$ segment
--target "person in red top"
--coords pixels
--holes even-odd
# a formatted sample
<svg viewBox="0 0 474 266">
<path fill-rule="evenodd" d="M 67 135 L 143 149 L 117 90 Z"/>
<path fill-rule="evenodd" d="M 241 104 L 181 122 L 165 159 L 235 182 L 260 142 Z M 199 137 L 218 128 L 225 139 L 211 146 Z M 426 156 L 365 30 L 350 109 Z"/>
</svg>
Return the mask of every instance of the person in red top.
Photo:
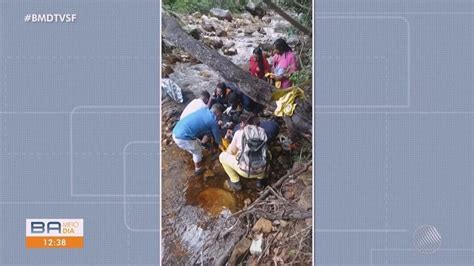
<svg viewBox="0 0 474 266">
<path fill-rule="evenodd" d="M 264 58 L 262 48 L 258 47 L 253 50 L 253 54 L 250 59 L 249 68 L 249 70 L 252 76 L 255 76 L 261 79 L 265 79 L 265 73 L 271 72 L 271 69 L 269 64 L 265 57 Z"/>
</svg>

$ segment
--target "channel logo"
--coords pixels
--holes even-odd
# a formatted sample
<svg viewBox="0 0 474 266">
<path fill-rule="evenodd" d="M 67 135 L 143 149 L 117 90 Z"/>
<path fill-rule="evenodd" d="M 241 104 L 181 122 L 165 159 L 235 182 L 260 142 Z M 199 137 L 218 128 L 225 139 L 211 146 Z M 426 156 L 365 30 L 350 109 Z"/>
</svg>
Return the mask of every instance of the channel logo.
<svg viewBox="0 0 474 266">
<path fill-rule="evenodd" d="M 26 219 L 26 248 L 83 248 L 84 244 L 83 219 Z"/>
</svg>

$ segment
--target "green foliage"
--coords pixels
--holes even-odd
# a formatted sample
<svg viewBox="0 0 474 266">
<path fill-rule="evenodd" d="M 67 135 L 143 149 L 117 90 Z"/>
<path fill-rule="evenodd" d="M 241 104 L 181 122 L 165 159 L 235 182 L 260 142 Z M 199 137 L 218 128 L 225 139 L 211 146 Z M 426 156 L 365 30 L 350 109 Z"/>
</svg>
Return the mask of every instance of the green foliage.
<svg viewBox="0 0 474 266">
<path fill-rule="evenodd" d="M 312 1 L 314 0 L 277 0 L 276 3 L 281 6 L 280 7 L 289 9 L 299 14 L 299 16 L 295 19 L 303 25 L 310 28 L 312 27 Z"/>
<path fill-rule="evenodd" d="M 312 79 L 312 74 L 311 65 L 307 66 L 296 72 L 291 75 L 290 79 L 294 85 L 299 86 L 297 85 L 301 84 L 306 81 Z"/>
<path fill-rule="evenodd" d="M 215 7 L 217 8 L 221 8 L 230 10 L 234 12 L 238 12 L 242 11 L 247 1 L 243 0 L 238 1 L 234 0 L 164 0 L 163 4 L 165 8 L 178 13 L 190 13 L 198 11 L 202 13 L 207 13 L 210 9 Z"/>
<path fill-rule="evenodd" d="M 302 139 L 300 143 L 301 144 L 300 148 L 298 152 L 292 152 L 292 161 L 293 163 L 298 162 L 306 162 L 312 158 L 312 143 L 311 143 L 305 139 Z"/>
</svg>

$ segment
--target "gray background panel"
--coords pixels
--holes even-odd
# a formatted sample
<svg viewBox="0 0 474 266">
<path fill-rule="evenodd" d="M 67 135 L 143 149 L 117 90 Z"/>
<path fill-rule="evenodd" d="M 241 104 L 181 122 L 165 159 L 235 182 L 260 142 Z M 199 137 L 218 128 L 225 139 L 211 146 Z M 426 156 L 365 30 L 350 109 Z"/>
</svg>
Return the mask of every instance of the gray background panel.
<svg viewBox="0 0 474 266">
<path fill-rule="evenodd" d="M 316 2 L 316 82 L 316 118 L 315 161 L 316 165 L 315 212 L 316 228 L 315 237 L 316 265 L 474 265 L 473 228 L 473 151 L 474 17 L 474 1 L 372 1 L 368 0 L 346 1 L 321 1 Z M 426 225 L 434 226 L 442 239 L 431 242 L 434 247 L 428 250 L 416 245 L 418 228 Z M 374 66 L 375 56 L 385 58 L 386 73 L 380 69 L 383 65 Z M 365 21 L 372 18 L 373 23 L 356 22 L 355 17 Z M 353 24 L 343 22 L 348 17 L 353 18 Z M 333 23 L 327 22 L 327 17 L 332 17 Z"/>
<path fill-rule="evenodd" d="M 156 265 L 160 262 L 159 219 L 159 198 L 155 196 L 159 190 L 159 145 L 153 144 L 159 141 L 159 91 L 160 2 L 144 0 L 135 1 L 109 0 L 91 1 L 45 1 L 0 1 L 0 234 L 0 265 L 66 264 Z M 25 250 L 25 220 L 29 218 L 84 218 L 85 248 L 80 250 Z M 25 23 L 23 19 L 27 13 L 76 13 L 78 17 L 76 23 Z M 125 145 L 136 141 L 149 141 L 147 145 L 131 145 L 124 150 Z M 124 154 L 128 170 L 124 175 Z"/>
</svg>

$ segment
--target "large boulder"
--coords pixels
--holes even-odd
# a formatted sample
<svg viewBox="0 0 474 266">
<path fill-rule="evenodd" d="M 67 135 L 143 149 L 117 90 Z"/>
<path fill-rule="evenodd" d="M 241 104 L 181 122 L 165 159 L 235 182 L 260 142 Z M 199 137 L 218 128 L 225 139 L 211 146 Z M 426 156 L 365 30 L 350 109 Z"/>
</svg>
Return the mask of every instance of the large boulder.
<svg viewBox="0 0 474 266">
<path fill-rule="evenodd" d="M 211 15 L 221 20 L 226 20 L 230 22 L 233 19 L 232 14 L 229 10 L 226 10 L 218 8 L 212 8 L 210 11 L 210 15 Z"/>
<path fill-rule="evenodd" d="M 263 7 L 263 6 L 262 2 L 254 3 L 254 1 L 250 0 L 249 0 L 248 4 L 245 7 L 245 8 L 248 12 L 254 16 L 257 16 L 261 18 L 266 15 L 266 11 Z"/>
</svg>

